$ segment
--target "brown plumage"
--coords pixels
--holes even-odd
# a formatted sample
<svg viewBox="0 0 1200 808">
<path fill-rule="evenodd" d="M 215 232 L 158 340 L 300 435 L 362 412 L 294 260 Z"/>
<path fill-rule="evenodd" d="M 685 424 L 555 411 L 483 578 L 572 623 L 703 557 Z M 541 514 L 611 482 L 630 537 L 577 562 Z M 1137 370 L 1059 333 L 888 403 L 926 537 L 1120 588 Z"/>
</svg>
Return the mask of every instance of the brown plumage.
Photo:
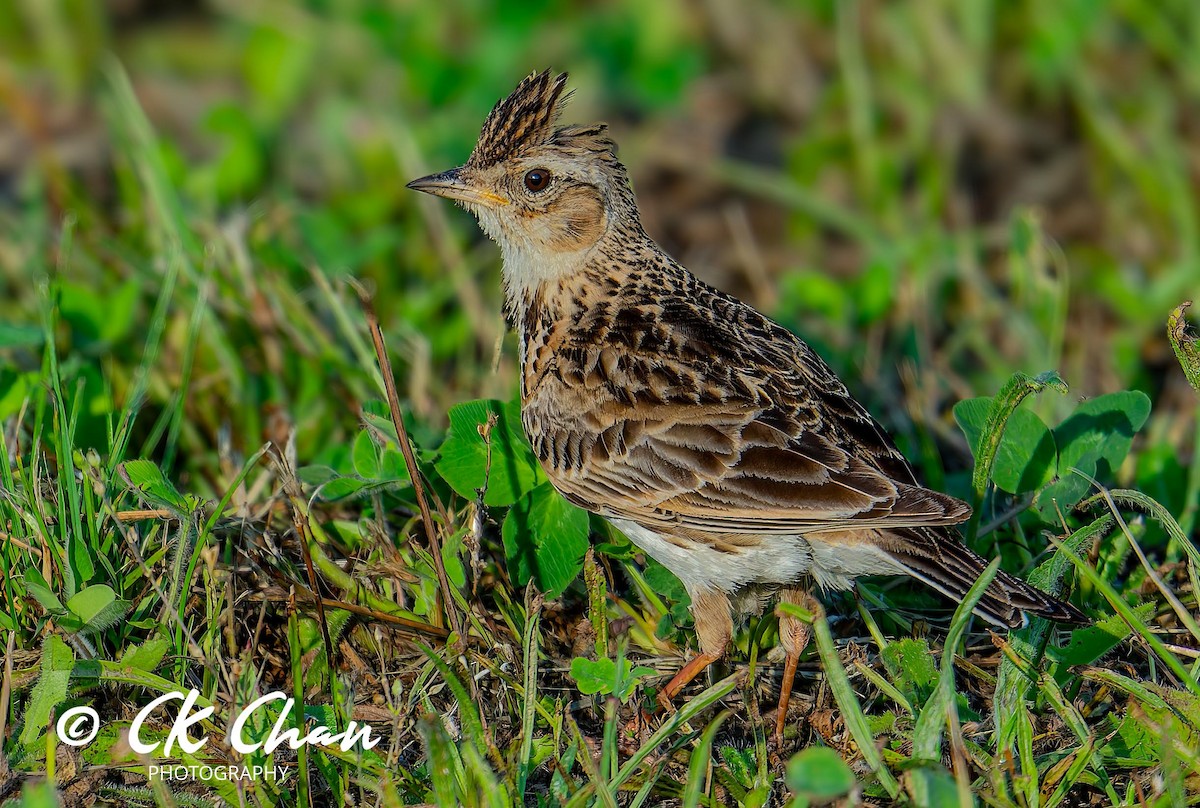
<svg viewBox="0 0 1200 808">
<path fill-rule="evenodd" d="M 886 432 L 807 344 L 745 303 L 706 285 L 665 254 L 643 231 L 626 173 L 603 125 L 554 128 L 563 104 L 566 76 L 545 72 L 528 76 L 488 117 L 475 150 L 463 167 L 412 182 L 411 187 L 462 202 L 503 250 L 507 308 L 521 339 L 523 426 L 550 480 L 571 502 L 608 518 L 680 578 L 692 596 L 704 662 L 722 655 L 731 630 L 730 596 L 765 587 L 801 603 L 810 580 L 825 589 L 847 589 L 860 574 L 909 574 L 954 598 L 961 598 L 987 564 L 960 543 L 951 526 L 967 519 L 971 509 L 960 500 L 922 487 Z M 1083 620 L 1078 610 L 1002 572 L 983 596 L 976 613 L 999 626 L 1019 626 L 1024 612 L 1068 622 Z M 784 645 L 803 645 L 803 632 L 794 627 Z"/>
<path fill-rule="evenodd" d="M 528 76 L 512 94 L 498 103 L 486 119 L 468 164 L 476 168 L 485 168 L 520 154 L 522 150 L 540 146 L 552 136 L 554 124 L 561 112 L 560 100 L 565 103 L 569 96 L 563 96 L 567 77 L 564 73 L 553 79 L 549 71 Z"/>
</svg>

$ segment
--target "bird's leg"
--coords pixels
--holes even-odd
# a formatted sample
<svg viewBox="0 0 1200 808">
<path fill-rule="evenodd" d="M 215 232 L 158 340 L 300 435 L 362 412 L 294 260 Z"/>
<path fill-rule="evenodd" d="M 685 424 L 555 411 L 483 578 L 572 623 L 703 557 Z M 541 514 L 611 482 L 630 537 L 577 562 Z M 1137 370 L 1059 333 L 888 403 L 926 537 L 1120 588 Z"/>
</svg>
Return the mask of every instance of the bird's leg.
<svg viewBox="0 0 1200 808">
<path fill-rule="evenodd" d="M 670 700 L 685 686 L 693 679 L 704 671 L 712 664 L 720 659 L 722 655 L 700 652 L 683 666 L 664 688 L 660 693 L 660 702 L 664 707 L 669 706 Z"/>
<path fill-rule="evenodd" d="M 780 613 L 779 620 L 780 642 L 786 653 L 786 658 L 776 722 L 775 733 L 776 742 L 781 741 L 799 657 L 810 641 L 813 630 L 809 624 L 791 615 Z M 780 602 L 793 604 L 815 612 L 820 605 L 805 588 L 791 588 L 780 591 Z"/>
<path fill-rule="evenodd" d="M 659 694 L 659 704 L 666 709 L 671 709 L 671 699 L 688 683 L 712 664 L 722 658 L 731 639 L 733 629 L 730 603 L 727 595 L 717 589 L 692 593 L 692 612 L 701 652 L 684 665 Z"/>
</svg>

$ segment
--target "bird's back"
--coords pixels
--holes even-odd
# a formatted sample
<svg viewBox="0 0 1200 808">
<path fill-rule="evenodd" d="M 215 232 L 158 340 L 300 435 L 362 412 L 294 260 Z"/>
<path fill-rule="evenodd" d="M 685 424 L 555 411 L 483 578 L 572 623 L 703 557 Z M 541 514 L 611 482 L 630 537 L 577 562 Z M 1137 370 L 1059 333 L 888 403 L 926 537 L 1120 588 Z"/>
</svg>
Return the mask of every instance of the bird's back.
<svg viewBox="0 0 1200 808">
<path fill-rule="evenodd" d="M 588 268 L 534 300 L 519 326 L 523 348 L 525 425 L 540 459 L 565 493 L 595 511 L 602 505 L 635 518 L 691 520 L 717 531 L 794 532 L 797 527 L 834 529 L 847 523 L 950 524 L 964 520 L 970 511 L 959 500 L 919 487 L 908 463 L 883 429 L 852 396 L 826 364 L 803 341 L 750 306 L 700 281 L 648 242 L 599 253 Z"/>
</svg>

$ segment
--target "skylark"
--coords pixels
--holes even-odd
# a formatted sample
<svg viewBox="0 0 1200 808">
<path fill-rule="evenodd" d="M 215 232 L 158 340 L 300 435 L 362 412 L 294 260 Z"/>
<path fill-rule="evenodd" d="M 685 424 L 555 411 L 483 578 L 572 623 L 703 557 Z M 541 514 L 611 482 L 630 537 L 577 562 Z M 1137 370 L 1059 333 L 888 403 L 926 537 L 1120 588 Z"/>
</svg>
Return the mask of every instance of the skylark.
<svg viewBox="0 0 1200 808">
<path fill-rule="evenodd" d="M 681 580 L 691 597 L 700 651 L 665 687 L 667 699 L 724 653 L 733 631 L 732 609 L 774 594 L 786 602 L 810 603 L 809 587 L 845 591 L 862 575 L 908 575 L 960 600 L 987 564 L 960 542 L 952 526 L 969 518 L 968 504 L 922 486 L 889 436 L 808 345 L 754 308 L 705 284 L 661 250 L 643 229 L 627 173 L 603 124 L 558 126 L 567 75 L 532 74 L 492 110 L 465 165 L 411 182 L 408 187 L 456 201 L 470 211 L 502 251 L 506 309 L 519 334 L 523 428 L 551 482 L 570 502 L 605 517 Z M 1001 571 L 976 607 L 976 614 L 997 626 L 1019 627 L 1028 613 L 1063 622 L 1084 621 L 1080 611 Z M 807 624 L 783 617 L 779 634 L 788 656 L 775 733 L 781 734 L 797 658 L 808 638 Z"/>
</svg>

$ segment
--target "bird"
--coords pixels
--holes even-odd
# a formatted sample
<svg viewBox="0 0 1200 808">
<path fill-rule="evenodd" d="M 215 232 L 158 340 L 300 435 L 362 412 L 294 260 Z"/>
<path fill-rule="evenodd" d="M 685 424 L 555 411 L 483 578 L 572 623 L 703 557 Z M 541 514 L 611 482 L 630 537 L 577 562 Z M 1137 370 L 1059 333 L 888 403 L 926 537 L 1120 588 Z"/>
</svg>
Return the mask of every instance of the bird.
<svg viewBox="0 0 1200 808">
<path fill-rule="evenodd" d="M 492 108 L 464 165 L 411 181 L 408 188 L 452 200 L 468 210 L 501 251 L 505 312 L 519 335 L 521 425 L 549 481 L 569 502 L 605 518 L 680 580 L 689 595 L 699 649 L 661 691 L 667 701 L 724 653 L 732 639 L 734 615 L 770 599 L 812 607 L 815 591 L 849 590 L 859 576 L 908 575 L 960 601 L 988 564 L 960 541 L 954 526 L 970 517 L 967 503 L 923 486 L 892 439 L 818 354 L 796 335 L 743 301 L 708 285 L 663 251 L 644 230 L 630 179 L 605 124 L 558 125 L 566 101 L 567 73 L 533 72 Z M 1087 622 L 1080 610 L 1001 570 L 979 600 L 974 613 L 999 628 L 1021 627 L 1029 614 L 1064 623 Z M 780 612 L 780 643 L 787 654 L 774 735 L 781 739 L 797 662 L 812 633 L 810 624 Z"/>
</svg>

